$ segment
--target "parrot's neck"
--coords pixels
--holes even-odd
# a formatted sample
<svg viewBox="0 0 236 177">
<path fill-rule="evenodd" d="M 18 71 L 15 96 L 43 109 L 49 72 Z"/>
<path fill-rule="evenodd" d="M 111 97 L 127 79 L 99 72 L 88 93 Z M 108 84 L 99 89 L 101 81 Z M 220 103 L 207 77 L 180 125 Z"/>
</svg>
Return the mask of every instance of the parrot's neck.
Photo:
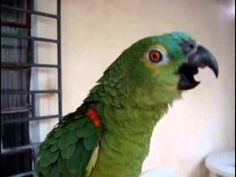
<svg viewBox="0 0 236 177">
<path fill-rule="evenodd" d="M 136 85 L 139 83 L 133 84 L 128 78 L 118 81 L 112 77 L 109 77 L 109 72 L 101 79 L 101 83 L 99 84 L 91 90 L 90 94 L 85 101 L 96 101 L 100 102 L 98 108 L 102 124 L 104 130 L 102 134 L 100 143 L 101 147 L 99 153 L 98 162 L 90 177 L 139 177 L 142 167 L 143 162 L 148 154 L 149 150 L 150 141 L 154 127 L 158 121 L 168 109 L 168 106 L 176 99 L 180 98 L 181 94 L 171 82 L 167 88 L 160 84 L 159 87 L 153 87 L 150 85 L 140 86 Z"/>
<path fill-rule="evenodd" d="M 127 106 L 123 108 L 117 108 L 110 106 L 103 106 L 102 110 L 103 114 L 102 119 L 105 131 L 104 130 L 104 135 L 101 141 L 101 149 L 99 157 L 98 164 L 95 169 L 92 177 L 139 177 L 142 167 L 143 162 L 149 151 L 149 147 L 150 141 L 152 134 L 153 129 L 157 122 L 163 115 L 167 111 L 168 107 L 168 103 L 164 103 L 156 107 L 159 109 L 143 109 L 137 107 Z"/>
</svg>

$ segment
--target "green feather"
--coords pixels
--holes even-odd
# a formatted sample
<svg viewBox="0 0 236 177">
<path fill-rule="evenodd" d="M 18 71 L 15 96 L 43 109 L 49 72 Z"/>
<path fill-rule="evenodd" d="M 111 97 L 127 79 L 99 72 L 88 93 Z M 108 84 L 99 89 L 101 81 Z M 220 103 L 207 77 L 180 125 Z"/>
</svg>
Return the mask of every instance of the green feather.
<svg viewBox="0 0 236 177">
<path fill-rule="evenodd" d="M 91 154 L 91 151 L 86 151 L 83 145 L 83 141 L 81 139 L 77 144 L 77 145 L 72 158 L 66 160 L 66 166 L 69 172 L 73 174 L 77 174 L 77 173 L 82 177 L 82 173 L 83 175 L 85 172 L 85 170 L 84 170 L 87 164 Z"/>
<path fill-rule="evenodd" d="M 61 157 L 58 159 L 58 168 L 60 169 L 60 173 L 62 177 L 73 177 L 73 176 L 68 170 L 66 167 L 66 160 Z M 47 177 L 46 175 L 45 177 Z"/>
<path fill-rule="evenodd" d="M 91 123 L 87 123 L 86 126 L 86 128 L 81 129 L 77 129 L 76 131 L 76 135 L 81 138 L 82 137 L 88 137 L 94 134 L 94 130 L 93 132 L 94 128 L 94 125 Z"/>
<path fill-rule="evenodd" d="M 50 172 L 51 176 L 49 177 L 62 177 L 59 170 L 58 166 L 55 164 L 54 164 L 51 170 L 51 174 Z"/>
<path fill-rule="evenodd" d="M 41 162 L 41 166 L 43 167 L 47 167 L 48 166 L 52 163 L 56 161 L 60 152 L 58 151 L 53 152 L 47 151 L 43 153 L 41 159 L 40 158 Z"/>
<path fill-rule="evenodd" d="M 60 149 L 66 149 L 69 145 L 73 144 L 77 141 L 77 137 L 76 137 L 74 132 L 73 131 L 69 131 L 65 133 L 64 132 L 63 136 L 61 136 L 60 140 L 58 145 Z"/>
<path fill-rule="evenodd" d="M 50 148 L 50 151 L 53 152 L 57 151 L 58 149 L 58 145 L 56 143 L 54 146 L 53 144 Z"/>
<path fill-rule="evenodd" d="M 61 155 L 64 159 L 68 159 L 71 158 L 71 157 L 73 154 L 75 150 L 76 146 L 74 143 L 73 145 L 71 145 L 65 149 L 63 151 L 62 149 L 62 154 Z"/>
<path fill-rule="evenodd" d="M 95 134 L 94 136 L 90 136 L 85 138 L 84 139 L 85 148 L 88 150 L 93 150 L 96 145 L 98 140 L 98 136 Z"/>
<path fill-rule="evenodd" d="M 36 169 L 40 177 L 49 177 L 53 176 L 58 177 L 84 177 L 87 165 L 92 154 L 92 152 L 99 140 L 98 139 L 100 132 L 97 127 L 95 127 L 93 123 L 86 115 L 86 108 L 82 108 L 80 112 L 74 113 L 67 116 L 59 124 L 50 134 L 42 145 L 40 145 L 40 149 L 38 155 L 40 160 L 37 163 L 37 167 Z M 77 114 L 82 114 L 85 116 L 78 116 Z M 80 117 L 80 119 L 76 118 Z"/>
</svg>

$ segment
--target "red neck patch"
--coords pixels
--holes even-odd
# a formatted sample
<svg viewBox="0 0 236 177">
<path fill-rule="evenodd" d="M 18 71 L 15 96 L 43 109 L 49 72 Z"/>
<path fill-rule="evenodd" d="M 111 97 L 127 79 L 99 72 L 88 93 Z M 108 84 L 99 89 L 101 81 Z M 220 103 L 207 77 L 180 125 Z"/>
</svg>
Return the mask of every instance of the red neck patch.
<svg viewBox="0 0 236 177">
<path fill-rule="evenodd" d="M 95 126 L 100 128 L 101 126 L 101 120 L 99 116 L 97 111 L 93 108 L 89 108 L 87 112 L 86 113 L 86 114 L 94 124 Z"/>
</svg>

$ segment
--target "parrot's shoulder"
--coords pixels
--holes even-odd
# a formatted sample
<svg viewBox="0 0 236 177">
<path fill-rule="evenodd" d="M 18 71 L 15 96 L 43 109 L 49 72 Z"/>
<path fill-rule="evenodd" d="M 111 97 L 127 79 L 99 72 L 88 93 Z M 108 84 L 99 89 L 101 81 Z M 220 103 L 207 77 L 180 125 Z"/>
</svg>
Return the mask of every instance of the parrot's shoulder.
<svg viewBox="0 0 236 177">
<path fill-rule="evenodd" d="M 96 163 L 97 158 L 99 150 L 99 141 L 102 131 L 102 126 L 100 118 L 98 113 L 95 108 L 89 105 L 83 105 L 74 112 L 66 115 L 62 121 L 58 123 L 56 127 L 48 134 L 45 141 L 41 144 L 39 148 L 37 170 L 39 176 L 43 177 L 47 176 L 64 177 L 89 177 L 92 170 Z"/>
</svg>

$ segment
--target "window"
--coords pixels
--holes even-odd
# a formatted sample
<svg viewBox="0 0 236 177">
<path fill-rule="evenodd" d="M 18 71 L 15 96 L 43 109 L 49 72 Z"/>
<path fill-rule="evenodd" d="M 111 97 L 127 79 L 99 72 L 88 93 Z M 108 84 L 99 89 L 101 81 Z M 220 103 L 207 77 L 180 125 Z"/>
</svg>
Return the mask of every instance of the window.
<svg viewBox="0 0 236 177">
<path fill-rule="evenodd" d="M 34 10 L 35 5 L 33 0 L 2 0 L 1 3 L 1 176 L 35 176 L 34 169 L 37 156 L 37 147 L 46 135 L 42 136 L 42 132 L 43 126 L 47 125 L 49 119 L 57 119 L 62 117 L 61 101 L 61 73 L 60 40 L 60 0 L 55 1 L 57 5 L 57 15 L 53 14 Z M 32 35 L 34 26 L 38 21 L 37 16 L 52 19 L 56 21 L 56 39 L 47 38 Z M 41 55 L 45 58 L 39 61 L 38 57 L 42 51 L 38 48 L 48 47 L 48 45 L 54 46 L 56 50 L 56 63 L 51 64 L 50 55 Z M 56 88 L 50 89 L 41 87 L 41 80 L 42 70 L 45 76 L 45 74 L 55 80 Z M 45 103 L 50 105 L 57 110 L 52 113 L 45 111 L 41 114 L 41 109 L 45 107 Z M 49 103 L 52 98 L 57 102 L 53 104 Z M 52 78 L 53 73 L 57 76 Z"/>
</svg>

